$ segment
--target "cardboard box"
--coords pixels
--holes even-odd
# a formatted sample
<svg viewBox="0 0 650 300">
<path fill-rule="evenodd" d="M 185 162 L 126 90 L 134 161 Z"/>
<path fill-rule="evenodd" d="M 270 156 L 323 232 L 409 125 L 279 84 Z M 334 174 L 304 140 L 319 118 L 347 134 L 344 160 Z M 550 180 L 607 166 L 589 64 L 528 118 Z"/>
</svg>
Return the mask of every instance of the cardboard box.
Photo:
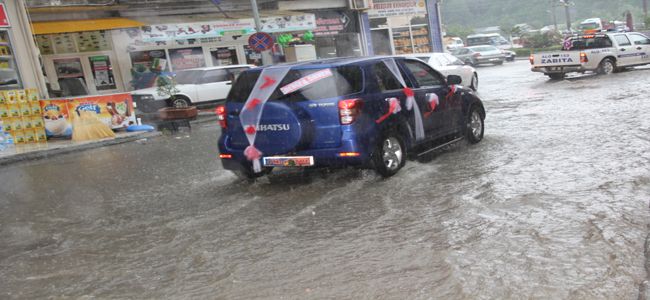
<svg viewBox="0 0 650 300">
<path fill-rule="evenodd" d="M 17 104 L 10 104 L 9 106 L 8 104 L 9 113 L 9 117 L 20 117 L 21 115 L 20 110 L 20 106 Z"/>
<path fill-rule="evenodd" d="M 22 117 L 22 128 L 25 130 L 34 128 L 32 122 L 31 117 Z"/>
<path fill-rule="evenodd" d="M 33 102 L 38 102 L 40 97 L 39 98 L 39 93 L 37 89 L 33 88 L 31 88 L 26 90 L 28 101 Z"/>
<path fill-rule="evenodd" d="M 20 105 L 20 111 L 22 116 L 31 116 L 32 114 L 32 108 L 29 103 L 25 102 L 21 104 Z"/>
<path fill-rule="evenodd" d="M 8 118 L 9 116 L 9 110 L 8 106 L 4 104 L 0 104 L 0 118 Z"/>
<path fill-rule="evenodd" d="M 21 130 L 15 130 L 12 132 L 12 136 L 13 134 L 15 144 L 23 144 L 26 142 L 25 139 L 25 133 Z"/>
<path fill-rule="evenodd" d="M 36 129 L 39 128 L 44 128 L 43 120 L 42 117 L 38 116 L 39 117 L 32 117 L 31 121 L 32 125 L 32 127 Z"/>
<path fill-rule="evenodd" d="M 16 94 L 17 100 L 19 103 L 26 103 L 27 101 L 27 95 L 25 90 L 16 90 Z"/>
<path fill-rule="evenodd" d="M 37 142 L 35 131 L 30 129 L 31 130 L 24 130 L 24 135 L 26 144 L 27 143 L 33 143 Z"/>
<path fill-rule="evenodd" d="M 30 103 L 31 109 L 31 115 L 36 116 L 38 115 L 39 117 L 41 114 L 41 110 L 40 103 L 38 101 Z"/>
<path fill-rule="evenodd" d="M 47 140 L 46 134 L 44 129 L 35 129 L 36 141 L 40 143 L 46 142 Z"/>
<path fill-rule="evenodd" d="M 9 91 L 4 91 L 2 92 L 7 103 L 12 104 L 18 103 L 17 102 L 17 96 L 15 91 L 13 90 L 7 90 Z"/>
</svg>

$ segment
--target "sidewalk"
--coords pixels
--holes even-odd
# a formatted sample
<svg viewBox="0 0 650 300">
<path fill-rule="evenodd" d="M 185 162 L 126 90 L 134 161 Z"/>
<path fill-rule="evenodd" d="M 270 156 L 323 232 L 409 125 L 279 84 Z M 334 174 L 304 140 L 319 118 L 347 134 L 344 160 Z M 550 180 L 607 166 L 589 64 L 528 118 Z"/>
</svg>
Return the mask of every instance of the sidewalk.
<svg viewBox="0 0 650 300">
<path fill-rule="evenodd" d="M 63 154 L 125 143 L 153 137 L 161 136 L 162 132 L 158 131 L 150 132 L 132 132 L 118 131 L 115 138 L 104 139 L 93 141 L 75 142 L 65 139 L 52 139 L 45 143 L 36 143 L 15 145 L 12 149 L 6 149 L 0 152 L 0 166 L 8 165 L 14 163 L 23 161 L 41 159 Z M 209 122 L 215 122 L 216 127 L 216 117 L 213 112 L 201 111 L 197 119 L 190 122 L 191 126 Z"/>
</svg>

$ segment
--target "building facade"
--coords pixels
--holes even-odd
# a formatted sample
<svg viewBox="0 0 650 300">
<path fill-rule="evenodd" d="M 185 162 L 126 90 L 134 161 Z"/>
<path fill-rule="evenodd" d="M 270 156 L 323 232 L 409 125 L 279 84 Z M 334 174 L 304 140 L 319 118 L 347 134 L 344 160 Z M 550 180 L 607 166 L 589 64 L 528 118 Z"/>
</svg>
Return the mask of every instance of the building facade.
<svg viewBox="0 0 650 300">
<path fill-rule="evenodd" d="M 239 64 L 262 65 L 262 55 L 273 56 L 275 62 L 282 60 L 283 48 L 276 45 L 270 52 L 260 53 L 248 47 L 248 38 L 257 31 L 249 0 L 187 2 L 168 0 L 79 0 L 70 1 L 16 0 L 6 4 L 8 17 L 12 22 L 6 43 L 13 46 L 16 85 L 37 88 L 46 97 L 104 94 L 128 91 L 154 85 L 156 77 L 162 73 L 200 67 Z M 261 30 L 277 38 L 281 35 L 303 36 L 307 32 L 313 32 L 313 40 L 308 42 L 314 46 L 317 58 L 394 54 L 442 51 L 438 4 L 437 0 L 373 0 L 284 1 L 258 0 Z M 3 58 L 0 38 L 0 90 L 3 70 Z"/>
</svg>

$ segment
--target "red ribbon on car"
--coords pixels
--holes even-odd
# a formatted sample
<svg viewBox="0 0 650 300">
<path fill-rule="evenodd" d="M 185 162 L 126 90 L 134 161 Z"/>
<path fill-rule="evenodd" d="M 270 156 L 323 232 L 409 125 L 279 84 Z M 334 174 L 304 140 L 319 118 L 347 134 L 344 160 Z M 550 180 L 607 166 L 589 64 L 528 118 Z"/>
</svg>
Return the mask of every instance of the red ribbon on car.
<svg viewBox="0 0 650 300">
<path fill-rule="evenodd" d="M 390 98 L 385 100 L 389 102 L 389 107 L 388 112 L 375 121 L 378 125 L 384 121 L 389 118 L 392 114 L 395 114 L 401 111 L 401 106 L 398 98 Z"/>
</svg>

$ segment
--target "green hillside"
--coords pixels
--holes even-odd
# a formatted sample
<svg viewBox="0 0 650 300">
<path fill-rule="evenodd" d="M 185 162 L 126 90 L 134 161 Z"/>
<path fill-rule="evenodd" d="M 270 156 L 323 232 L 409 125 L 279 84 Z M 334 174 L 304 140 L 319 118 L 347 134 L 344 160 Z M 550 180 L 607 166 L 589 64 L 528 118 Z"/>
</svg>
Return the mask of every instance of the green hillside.
<svg viewBox="0 0 650 300">
<path fill-rule="evenodd" d="M 441 6 L 443 23 L 448 26 L 481 27 L 505 25 L 510 26 L 521 23 L 527 23 L 538 28 L 544 25 L 552 24 L 551 7 L 551 0 L 443 0 Z M 610 20 L 625 20 L 623 14 L 628 10 L 632 12 L 636 23 L 643 23 L 643 0 L 573 0 L 575 5 L 571 7 L 572 21 L 577 21 L 592 17 L 598 17 Z M 556 10 L 558 23 L 565 24 L 564 7 L 557 7 Z"/>
</svg>

